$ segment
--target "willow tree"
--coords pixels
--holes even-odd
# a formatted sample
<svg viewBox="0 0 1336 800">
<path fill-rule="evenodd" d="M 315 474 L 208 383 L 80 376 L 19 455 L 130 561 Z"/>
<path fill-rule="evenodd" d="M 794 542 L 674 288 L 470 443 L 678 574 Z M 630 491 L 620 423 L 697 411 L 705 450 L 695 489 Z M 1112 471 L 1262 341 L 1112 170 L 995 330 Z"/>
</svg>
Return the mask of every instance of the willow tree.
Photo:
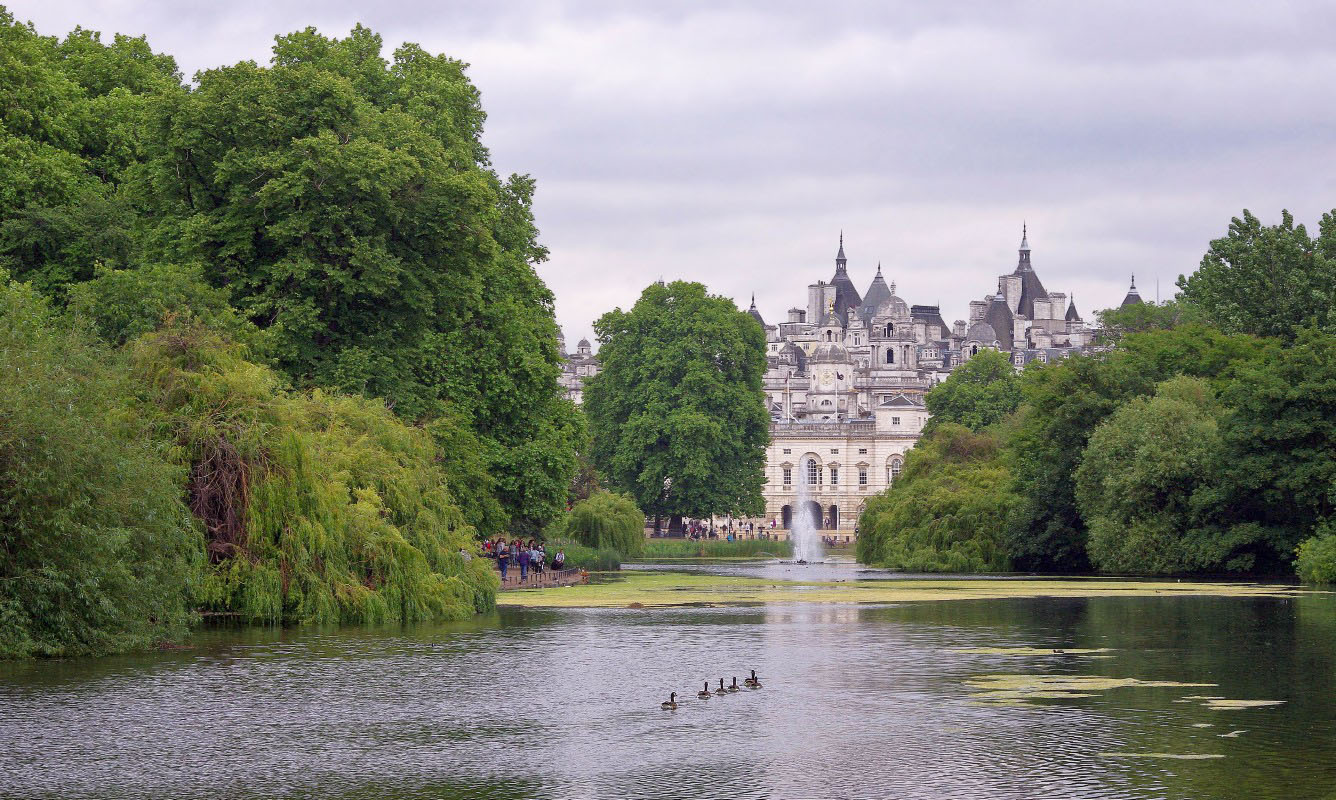
<svg viewBox="0 0 1336 800">
<path fill-rule="evenodd" d="M 602 372 L 590 381 L 585 392 L 585 408 L 593 441 L 593 460 L 612 488 L 628 494 L 650 515 L 703 517 L 715 514 L 760 514 L 763 510 L 762 488 L 769 419 L 761 383 L 766 364 L 764 333 L 751 317 L 726 298 L 710 295 L 702 284 L 681 281 L 648 286 L 629 313 L 616 308 L 595 322 Z"/>
</svg>

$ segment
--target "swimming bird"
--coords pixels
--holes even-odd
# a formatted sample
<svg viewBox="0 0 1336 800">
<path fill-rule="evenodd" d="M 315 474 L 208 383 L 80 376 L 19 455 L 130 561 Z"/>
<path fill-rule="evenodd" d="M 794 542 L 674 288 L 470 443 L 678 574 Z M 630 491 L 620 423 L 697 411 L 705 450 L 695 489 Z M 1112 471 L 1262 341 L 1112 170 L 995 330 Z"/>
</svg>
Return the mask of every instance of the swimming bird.
<svg viewBox="0 0 1336 800">
<path fill-rule="evenodd" d="M 709 699 L 712 695 L 709 685 L 707 680 L 704 684 L 704 689 L 697 693 L 698 698 L 703 699 Z"/>
<path fill-rule="evenodd" d="M 757 678 L 755 670 L 751 670 L 751 677 L 744 680 L 744 684 L 750 688 L 757 689 L 762 688 L 762 685 Z"/>
<path fill-rule="evenodd" d="M 675 700 L 676 693 L 672 692 L 668 701 L 661 703 L 661 708 L 665 710 L 676 710 L 678 706 Z"/>
<path fill-rule="evenodd" d="M 715 693 L 716 695 L 723 696 L 727 694 L 727 689 L 725 688 L 722 676 L 719 680 L 719 689 Z"/>
<path fill-rule="evenodd" d="M 738 692 L 740 687 L 737 684 L 736 675 L 732 679 L 732 684 L 728 688 L 728 692 Z"/>
</svg>

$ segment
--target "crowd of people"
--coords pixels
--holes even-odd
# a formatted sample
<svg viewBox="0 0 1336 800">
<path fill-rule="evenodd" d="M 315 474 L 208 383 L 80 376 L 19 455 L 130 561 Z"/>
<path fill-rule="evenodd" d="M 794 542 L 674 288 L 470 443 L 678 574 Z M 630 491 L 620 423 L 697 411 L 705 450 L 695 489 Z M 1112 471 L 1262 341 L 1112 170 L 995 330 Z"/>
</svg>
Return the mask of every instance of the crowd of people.
<svg viewBox="0 0 1336 800">
<path fill-rule="evenodd" d="M 686 521 L 684 525 L 684 534 L 686 538 L 694 540 L 725 538 L 728 542 L 743 539 L 770 539 L 775 528 L 775 521 L 771 520 L 768 526 L 764 523 L 758 526 L 755 522 L 740 522 L 731 520 L 714 526 L 707 520 Z"/>
<path fill-rule="evenodd" d="M 560 570 L 565 568 L 566 555 L 560 547 L 549 565 L 547 552 L 544 544 L 534 539 L 530 539 L 526 542 L 518 538 L 508 542 L 504 537 L 499 537 L 494 540 L 485 540 L 483 546 L 484 556 L 495 559 L 503 581 L 507 578 L 510 569 L 518 568 L 520 572 L 520 581 L 526 581 L 530 572 L 541 573 L 548 569 Z"/>
</svg>

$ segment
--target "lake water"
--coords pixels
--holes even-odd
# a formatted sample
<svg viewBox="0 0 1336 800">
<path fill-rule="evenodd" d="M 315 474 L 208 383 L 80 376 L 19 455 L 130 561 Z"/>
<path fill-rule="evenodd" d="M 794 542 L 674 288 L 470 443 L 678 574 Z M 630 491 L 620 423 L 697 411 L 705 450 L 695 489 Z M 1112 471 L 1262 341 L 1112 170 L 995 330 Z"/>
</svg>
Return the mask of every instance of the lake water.
<svg viewBox="0 0 1336 800">
<path fill-rule="evenodd" d="M 1336 595 L 1291 599 L 1167 597 L 958 601 L 879 606 L 785 604 L 760 607 L 584 610 L 508 609 L 464 623 L 395 628 L 205 630 L 192 639 L 192 650 L 90 660 L 0 664 L 0 796 L 67 798 L 573 798 L 790 797 L 912 798 L 1336 798 Z M 1044 675 L 1215 684 L 1209 687 L 1123 686 L 1019 704 L 980 693 L 997 674 L 1014 683 Z M 765 687 L 702 701 L 694 696 L 704 680 L 743 678 L 755 668 Z M 1207 697 L 1285 702 L 1257 708 L 1213 710 Z M 961 652 L 1002 648 L 1102 651 L 1024 655 Z M 671 689 L 680 693 L 677 712 L 658 708 Z"/>
</svg>

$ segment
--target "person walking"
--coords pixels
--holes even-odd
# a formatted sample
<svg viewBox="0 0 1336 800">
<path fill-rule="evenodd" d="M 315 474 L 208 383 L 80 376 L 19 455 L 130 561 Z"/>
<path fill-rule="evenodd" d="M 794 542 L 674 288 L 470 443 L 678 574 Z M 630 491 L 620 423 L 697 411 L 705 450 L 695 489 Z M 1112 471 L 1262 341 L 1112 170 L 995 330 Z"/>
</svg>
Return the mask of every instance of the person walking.
<svg viewBox="0 0 1336 800">
<path fill-rule="evenodd" d="M 506 581 L 509 563 L 509 556 L 507 544 L 504 538 L 500 538 L 495 547 L 495 551 L 497 562 L 501 573 L 502 583 Z"/>
<path fill-rule="evenodd" d="M 521 582 L 526 582 L 529 567 L 531 559 L 531 551 L 526 548 L 521 547 L 518 558 L 521 576 L 520 578 Z"/>
</svg>

